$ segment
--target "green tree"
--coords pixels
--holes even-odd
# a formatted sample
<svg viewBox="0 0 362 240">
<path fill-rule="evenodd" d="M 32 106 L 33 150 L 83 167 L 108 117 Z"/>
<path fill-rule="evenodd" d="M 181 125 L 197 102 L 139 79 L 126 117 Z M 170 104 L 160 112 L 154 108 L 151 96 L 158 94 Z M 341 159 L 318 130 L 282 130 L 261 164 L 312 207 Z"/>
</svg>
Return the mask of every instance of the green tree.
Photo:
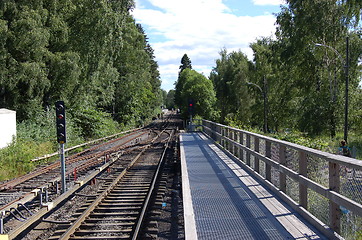
<svg viewBox="0 0 362 240">
<path fill-rule="evenodd" d="M 215 87 L 218 109 L 220 109 L 220 121 L 223 123 L 227 123 L 231 121 L 237 122 L 241 125 L 249 125 L 250 118 L 251 114 L 250 109 L 251 103 L 248 91 L 247 82 L 249 79 L 249 62 L 245 54 L 244 55 L 241 51 L 228 53 L 226 49 L 223 49 L 220 53 L 221 59 L 216 59 L 216 65 L 210 74 L 210 78 Z"/>
<path fill-rule="evenodd" d="M 184 117 L 187 118 L 188 116 L 188 103 L 191 98 L 194 103 L 194 115 L 198 115 L 207 119 L 215 120 L 217 116 L 217 112 L 215 110 L 215 105 L 216 101 L 215 92 L 213 86 L 212 81 L 208 79 L 204 76 L 194 70 L 187 68 L 182 71 L 180 75 L 180 80 L 184 83 L 182 89 L 179 89 L 181 94 L 181 102 L 180 109 Z"/>
<path fill-rule="evenodd" d="M 19 119 L 23 119 L 31 117 L 37 112 L 42 111 L 42 100 L 44 93 L 50 87 L 50 82 L 47 77 L 46 60 L 49 53 L 47 46 L 49 42 L 50 33 L 45 25 L 48 14 L 47 10 L 43 8 L 41 1 L 23 1 L 19 2 L 7 1 L 1 3 L 2 11 L 2 23 L 6 23 L 5 34 L 7 40 L 3 46 L 7 49 L 5 69 L 7 69 L 5 75 L 6 80 L 5 82 L 6 86 L 2 88 L 5 101 L 4 105 L 17 110 Z"/>
<path fill-rule="evenodd" d="M 187 55 L 185 53 L 181 59 L 181 64 L 179 68 L 180 69 L 177 81 L 175 83 L 175 104 L 180 107 L 183 102 L 181 94 L 181 89 L 183 89 L 184 85 L 185 78 L 182 78 L 180 77 L 182 72 L 186 69 L 192 69 L 191 61 Z"/>
<path fill-rule="evenodd" d="M 0 2 L 0 102 L 1 106 L 17 110 L 20 121 L 28 119 L 44 110 L 48 111 L 53 105 L 55 101 L 61 99 L 65 101 L 68 111 L 73 112 L 75 117 L 82 117 L 78 110 L 83 110 L 88 114 L 98 113 L 105 118 L 111 116 L 124 125 L 139 125 L 159 111 L 162 102 L 161 83 L 157 65 L 152 47 L 148 44 L 146 35 L 140 25 L 136 24 L 130 12 L 134 7 L 134 0 L 114 1 L 101 0 L 95 2 L 91 0 L 36 0 L 24 1 L 6 0 Z M 106 111 L 112 115 L 102 114 Z"/>
<path fill-rule="evenodd" d="M 169 109 L 176 109 L 175 103 L 174 100 L 175 94 L 175 90 L 172 90 L 168 91 L 166 98 L 166 107 Z"/>
<path fill-rule="evenodd" d="M 283 8 L 282 12 L 277 15 L 277 33 L 278 44 L 284 48 L 280 53 L 282 63 L 284 64 L 284 72 L 292 82 L 291 89 L 295 89 L 294 91 L 293 101 L 296 101 L 298 116 L 296 119 L 297 126 L 301 131 L 308 132 L 313 135 L 328 131 L 332 137 L 335 136 L 337 125 L 341 120 L 342 103 L 343 95 L 343 88 L 340 80 L 343 73 L 343 65 L 333 51 L 326 48 L 317 50 L 314 43 L 320 43 L 330 46 L 339 52 L 344 53 L 345 37 L 348 33 L 346 18 L 345 8 L 339 4 L 332 0 L 304 1 L 288 1 L 288 7 Z M 351 83 L 352 88 L 356 87 L 355 78 Z M 355 62 L 357 58 L 353 57 L 351 62 Z"/>
<path fill-rule="evenodd" d="M 188 54 L 184 54 L 181 60 L 181 64 L 179 68 L 180 69 L 180 73 L 184 70 L 188 68 L 191 69 L 192 69 L 192 66 L 190 58 L 186 55 Z"/>
</svg>

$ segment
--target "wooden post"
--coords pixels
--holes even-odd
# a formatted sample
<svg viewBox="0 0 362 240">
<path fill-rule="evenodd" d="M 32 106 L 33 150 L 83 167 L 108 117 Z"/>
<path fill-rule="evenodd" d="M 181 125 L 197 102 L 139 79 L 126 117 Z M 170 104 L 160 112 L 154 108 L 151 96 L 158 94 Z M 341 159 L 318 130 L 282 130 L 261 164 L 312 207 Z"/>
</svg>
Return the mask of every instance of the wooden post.
<svg viewBox="0 0 362 240">
<path fill-rule="evenodd" d="M 229 139 L 232 140 L 233 140 L 234 130 L 230 129 L 229 130 Z M 230 145 L 229 149 L 230 147 L 230 151 L 233 155 L 234 153 L 234 143 L 233 145 L 232 141 L 230 141 Z"/>
<path fill-rule="evenodd" d="M 240 133 L 238 130 L 236 133 L 235 140 L 238 144 L 240 141 L 239 142 L 240 138 Z M 237 144 L 236 149 L 236 154 L 237 158 L 241 159 L 240 158 L 240 148 Z"/>
<path fill-rule="evenodd" d="M 331 226 L 332 228 L 335 232 L 340 233 L 340 229 L 341 223 L 340 224 L 341 215 L 341 211 L 338 204 L 334 203 L 333 201 L 329 200 L 329 215 Z M 339 192 L 340 190 L 340 181 L 339 164 L 329 162 L 329 187 L 331 191 Z"/>
<path fill-rule="evenodd" d="M 286 148 L 284 145 L 280 144 L 279 147 L 279 160 L 280 164 L 285 166 L 286 164 L 286 158 L 285 154 Z M 284 173 L 280 172 L 279 177 L 280 190 L 285 193 L 286 193 L 286 175 Z"/>
<path fill-rule="evenodd" d="M 259 158 L 255 157 L 254 160 L 254 170 L 259 173 L 260 171 L 259 160 L 260 162 Z M 260 142 L 258 137 L 254 137 L 254 150 L 259 153 L 260 149 L 259 151 L 259 142 Z"/>
<path fill-rule="evenodd" d="M 215 130 L 215 125 L 212 123 L 211 122 L 209 128 L 210 126 L 210 132 L 211 130 L 210 134 L 211 138 L 215 141 L 217 141 L 215 132 L 216 128 Z"/>
<path fill-rule="evenodd" d="M 226 137 L 226 143 L 225 141 L 226 147 L 225 146 L 226 150 L 228 150 L 229 152 L 230 148 L 229 150 L 230 143 L 228 139 L 229 139 L 229 128 L 226 127 L 225 129 L 226 131 L 225 135 Z"/>
<path fill-rule="evenodd" d="M 267 180 L 271 182 L 271 165 L 267 163 L 265 163 L 265 175 Z M 271 159 L 271 142 L 270 142 L 266 140 L 265 141 L 266 149 L 265 151 L 266 157 Z"/>
<path fill-rule="evenodd" d="M 242 145 L 244 145 L 244 136 L 242 132 L 240 132 L 239 135 L 239 143 Z M 244 161 L 244 152 L 240 147 L 239 151 L 240 151 L 239 155 L 240 153 L 240 160 Z"/>
<path fill-rule="evenodd" d="M 246 146 L 249 150 L 250 149 L 251 141 L 250 137 L 251 138 L 249 134 L 247 134 L 246 137 Z M 248 152 L 246 152 L 246 163 L 249 167 L 250 165 L 250 153 Z"/>
<path fill-rule="evenodd" d="M 222 130 L 221 126 L 217 125 L 217 127 L 216 125 L 217 131 L 219 134 L 217 137 L 219 143 L 222 145 L 222 140 L 221 136 L 222 134 Z"/>
<path fill-rule="evenodd" d="M 299 184 L 299 204 L 304 208 L 307 210 L 308 197 L 307 192 L 307 187 L 304 185 L 300 183 Z M 299 151 L 299 174 L 307 177 L 307 157 L 305 152 L 301 151 Z"/>
<path fill-rule="evenodd" d="M 233 130 L 232 137 L 233 141 L 237 140 L 236 139 L 236 132 L 237 131 Z M 235 157 L 236 153 L 236 146 L 233 142 L 233 154 Z"/>
</svg>

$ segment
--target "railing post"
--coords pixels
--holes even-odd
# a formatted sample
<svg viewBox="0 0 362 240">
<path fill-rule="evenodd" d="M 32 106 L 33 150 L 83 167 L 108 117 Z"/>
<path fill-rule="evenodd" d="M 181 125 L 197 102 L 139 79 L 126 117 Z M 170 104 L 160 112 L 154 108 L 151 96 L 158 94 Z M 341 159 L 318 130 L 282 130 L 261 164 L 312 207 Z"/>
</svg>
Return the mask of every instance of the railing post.
<svg viewBox="0 0 362 240">
<path fill-rule="evenodd" d="M 222 137 L 221 139 L 222 134 L 222 130 L 220 126 L 221 125 L 216 125 L 216 130 L 219 134 L 218 136 L 217 134 L 217 139 L 219 142 L 222 147 Z"/>
<path fill-rule="evenodd" d="M 235 129 L 234 136 L 234 141 L 237 142 L 238 142 L 239 138 L 239 132 L 236 130 Z M 238 155 L 239 154 L 239 150 L 238 145 L 234 145 L 234 155 Z"/>
<path fill-rule="evenodd" d="M 235 145 L 235 149 L 236 147 L 235 152 L 236 152 L 235 155 L 237 158 L 240 158 L 240 149 L 238 145 Z M 235 142 L 239 143 L 239 131 L 235 131 Z"/>
<path fill-rule="evenodd" d="M 229 150 L 233 155 L 233 148 L 234 146 L 232 142 L 233 138 L 233 130 L 229 128 L 229 140 L 230 138 L 229 142 L 230 146 L 229 144 Z"/>
<path fill-rule="evenodd" d="M 230 139 L 229 142 L 229 153 L 230 151 L 233 155 L 233 145 L 231 141 L 233 138 L 233 130 L 229 128 L 229 134 L 228 138 Z"/>
<path fill-rule="evenodd" d="M 244 145 L 244 136 L 242 132 L 239 132 L 239 142 L 243 147 Z M 244 161 L 244 150 L 243 152 L 242 148 L 239 149 L 239 153 L 240 157 L 239 155 L 240 160 Z"/>
<path fill-rule="evenodd" d="M 237 142 L 237 137 L 238 139 L 237 132 L 236 130 L 233 130 L 233 141 Z M 238 151 L 236 150 L 238 149 L 236 145 L 234 143 L 233 146 L 233 154 L 236 155 L 237 155 Z"/>
<path fill-rule="evenodd" d="M 260 171 L 259 158 L 255 157 L 254 158 L 254 169 L 258 174 Z M 258 137 L 254 137 L 254 150 L 259 153 L 260 149 L 259 151 L 259 142 L 260 142 Z"/>
<path fill-rule="evenodd" d="M 246 134 L 246 146 L 249 150 L 250 148 L 251 142 L 251 138 L 249 134 Z M 246 163 L 249 167 L 250 165 L 250 152 L 247 151 L 246 154 Z"/>
<path fill-rule="evenodd" d="M 271 182 L 271 165 L 267 163 L 265 163 L 265 175 L 267 180 Z M 271 142 L 266 140 L 265 143 L 266 147 L 265 154 L 267 158 L 271 159 Z"/>
<path fill-rule="evenodd" d="M 232 138 L 233 134 L 233 132 L 229 127 L 228 129 L 229 132 L 228 136 L 229 140 L 229 144 L 228 149 L 230 153 L 231 151 L 231 155 L 233 152 L 233 145 L 230 140 L 234 139 Z"/>
<path fill-rule="evenodd" d="M 303 176 L 307 177 L 307 157 L 305 152 L 303 151 L 299 151 L 299 174 Z M 304 184 L 300 183 L 299 184 L 299 204 L 304 208 L 307 210 L 307 188 Z"/>
<path fill-rule="evenodd" d="M 215 124 L 213 123 L 211 123 L 210 130 L 211 128 L 212 139 L 213 137 L 214 141 L 217 141 L 217 134 L 216 133 L 217 129 Z"/>
<path fill-rule="evenodd" d="M 279 161 L 281 165 L 285 166 L 286 164 L 286 157 L 285 153 L 286 151 L 286 147 L 284 145 L 280 144 L 279 147 Z M 279 176 L 280 190 L 285 193 L 286 193 L 286 175 L 282 172 L 280 172 Z"/>
<path fill-rule="evenodd" d="M 331 200 L 329 200 L 329 213 L 330 223 L 332 228 L 335 232 L 340 233 L 340 225 L 341 211 L 338 204 L 335 203 Z M 340 181 L 339 164 L 329 162 L 329 187 L 331 191 L 339 192 L 340 190 Z"/>
<path fill-rule="evenodd" d="M 229 152 L 230 150 L 230 141 L 229 143 L 230 135 L 229 137 L 230 133 L 230 130 L 227 126 L 226 128 L 226 139 L 227 137 L 226 144 L 226 148 Z"/>
</svg>

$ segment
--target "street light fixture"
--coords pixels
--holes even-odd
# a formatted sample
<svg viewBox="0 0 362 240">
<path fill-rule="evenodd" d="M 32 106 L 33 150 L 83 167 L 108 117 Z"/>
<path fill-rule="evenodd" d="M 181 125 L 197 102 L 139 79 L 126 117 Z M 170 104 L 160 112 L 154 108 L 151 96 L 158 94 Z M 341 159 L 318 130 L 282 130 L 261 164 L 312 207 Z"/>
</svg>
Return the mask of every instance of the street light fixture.
<svg viewBox="0 0 362 240">
<path fill-rule="evenodd" d="M 263 130 L 265 134 L 268 130 L 267 119 L 267 81 L 264 75 L 264 90 L 258 85 L 257 84 L 246 81 L 247 84 L 250 85 L 257 87 L 259 89 L 263 96 L 264 104 L 264 123 Z"/>
<path fill-rule="evenodd" d="M 320 46 L 328 48 L 334 51 L 339 58 L 342 63 L 343 66 L 344 64 L 345 70 L 345 103 L 344 130 L 344 139 L 347 143 L 348 133 L 348 96 L 349 76 L 348 78 L 349 72 L 349 61 L 348 63 L 349 55 L 349 39 L 347 35 L 346 40 L 346 57 L 345 62 L 343 59 L 341 55 L 337 50 L 330 46 L 324 44 L 316 43 L 315 46 Z"/>
</svg>

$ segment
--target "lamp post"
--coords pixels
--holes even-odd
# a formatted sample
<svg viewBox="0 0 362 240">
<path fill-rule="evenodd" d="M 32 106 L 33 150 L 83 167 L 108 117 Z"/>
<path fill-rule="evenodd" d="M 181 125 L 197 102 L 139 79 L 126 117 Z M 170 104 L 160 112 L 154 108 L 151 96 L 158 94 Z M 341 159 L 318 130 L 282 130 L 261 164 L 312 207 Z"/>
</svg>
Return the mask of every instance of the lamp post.
<svg viewBox="0 0 362 240">
<path fill-rule="evenodd" d="M 250 85 L 257 87 L 259 89 L 263 96 L 264 104 L 264 123 L 263 130 L 265 134 L 268 130 L 267 119 L 267 81 L 264 75 L 264 90 L 258 85 L 257 84 L 246 81 L 247 84 Z"/>
<path fill-rule="evenodd" d="M 341 61 L 345 68 L 345 102 L 344 121 L 344 139 L 347 143 L 348 133 L 348 100 L 349 76 L 349 61 L 348 63 L 349 55 L 349 39 L 347 35 L 346 40 L 346 57 L 345 62 L 342 57 L 338 51 L 332 47 L 324 44 L 316 43 L 315 46 L 320 46 L 328 48 L 334 51 Z"/>
</svg>

